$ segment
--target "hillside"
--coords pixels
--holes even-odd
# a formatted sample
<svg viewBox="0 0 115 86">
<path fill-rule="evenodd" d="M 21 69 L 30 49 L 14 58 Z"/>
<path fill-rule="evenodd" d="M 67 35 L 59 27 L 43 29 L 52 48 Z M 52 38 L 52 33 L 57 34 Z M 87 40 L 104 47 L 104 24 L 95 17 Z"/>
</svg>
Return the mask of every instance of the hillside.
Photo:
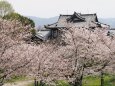
<svg viewBox="0 0 115 86">
<path fill-rule="evenodd" d="M 43 18 L 31 16 L 29 16 L 27 17 L 31 19 L 35 22 L 36 26 L 36 27 L 41 26 L 48 24 L 50 24 L 54 23 L 58 20 L 58 16 L 49 18 Z"/>
</svg>

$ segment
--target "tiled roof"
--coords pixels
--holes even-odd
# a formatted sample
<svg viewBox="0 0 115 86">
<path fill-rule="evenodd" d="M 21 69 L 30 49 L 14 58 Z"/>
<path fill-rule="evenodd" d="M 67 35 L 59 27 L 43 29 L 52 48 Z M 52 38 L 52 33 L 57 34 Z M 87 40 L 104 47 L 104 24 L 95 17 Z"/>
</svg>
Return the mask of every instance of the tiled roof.
<svg viewBox="0 0 115 86">
<path fill-rule="evenodd" d="M 81 21 L 88 22 L 93 22 L 91 21 L 96 22 L 98 22 L 97 15 L 95 14 L 83 14 L 74 12 L 74 14 L 72 15 L 60 15 L 58 21 L 55 23 L 48 25 L 47 24 L 47 28 L 51 28 L 49 27 L 54 28 L 58 27 L 57 28 L 61 27 L 65 27 L 69 24 L 66 22 L 69 22 L 67 21 L 73 18 L 76 18 L 76 20 L 80 20 L 78 22 L 81 20 Z M 76 21 L 75 23 L 77 23 Z"/>
</svg>

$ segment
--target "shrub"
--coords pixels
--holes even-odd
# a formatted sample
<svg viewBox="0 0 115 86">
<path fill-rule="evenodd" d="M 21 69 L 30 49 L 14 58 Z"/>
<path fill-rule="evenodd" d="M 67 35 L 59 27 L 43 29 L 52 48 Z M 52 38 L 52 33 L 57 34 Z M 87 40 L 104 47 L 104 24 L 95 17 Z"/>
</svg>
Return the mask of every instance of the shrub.
<svg viewBox="0 0 115 86">
<path fill-rule="evenodd" d="M 21 15 L 17 13 L 13 13 L 6 15 L 2 18 L 4 19 L 11 20 L 16 20 L 22 23 L 22 25 L 26 26 L 27 25 L 31 25 L 32 28 L 36 27 L 35 26 L 35 22 L 34 24 L 33 20 L 30 19 Z"/>
<path fill-rule="evenodd" d="M 36 30 L 35 29 L 31 29 L 30 31 L 33 37 L 34 36 L 36 35 Z"/>
</svg>

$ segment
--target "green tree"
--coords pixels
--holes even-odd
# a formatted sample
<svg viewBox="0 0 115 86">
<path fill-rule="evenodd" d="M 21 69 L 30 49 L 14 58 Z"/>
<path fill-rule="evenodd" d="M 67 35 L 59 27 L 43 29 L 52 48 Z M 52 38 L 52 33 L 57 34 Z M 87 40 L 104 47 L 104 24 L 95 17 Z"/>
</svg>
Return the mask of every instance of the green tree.
<svg viewBox="0 0 115 86">
<path fill-rule="evenodd" d="M 26 26 L 27 25 L 31 25 L 32 28 L 36 27 L 35 26 L 35 22 L 34 24 L 33 20 L 30 19 L 21 15 L 17 13 L 11 13 L 9 14 L 4 16 L 3 19 L 12 20 L 17 20 L 22 23 L 22 25 Z"/>
<path fill-rule="evenodd" d="M 35 29 L 31 29 L 30 31 L 33 37 L 36 35 L 36 30 Z"/>
<path fill-rule="evenodd" d="M 0 1 L 0 16 L 2 17 L 13 12 L 14 12 L 14 10 L 12 6 L 9 2 L 5 1 Z"/>
</svg>

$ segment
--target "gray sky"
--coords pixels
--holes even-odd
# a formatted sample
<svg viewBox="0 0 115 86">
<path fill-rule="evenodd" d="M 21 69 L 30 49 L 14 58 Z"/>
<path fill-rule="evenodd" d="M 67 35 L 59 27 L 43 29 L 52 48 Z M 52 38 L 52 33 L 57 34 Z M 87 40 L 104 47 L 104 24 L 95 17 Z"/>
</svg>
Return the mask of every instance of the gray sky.
<svg viewBox="0 0 115 86">
<path fill-rule="evenodd" d="M 71 14 L 75 11 L 81 13 L 97 13 L 98 17 L 105 18 L 112 18 L 114 17 L 115 19 L 115 0 L 6 0 L 8 1 L 12 4 L 16 12 L 17 12 L 23 15 L 31 16 L 35 16 L 39 17 L 46 18 L 57 16 L 60 14 Z"/>
</svg>

